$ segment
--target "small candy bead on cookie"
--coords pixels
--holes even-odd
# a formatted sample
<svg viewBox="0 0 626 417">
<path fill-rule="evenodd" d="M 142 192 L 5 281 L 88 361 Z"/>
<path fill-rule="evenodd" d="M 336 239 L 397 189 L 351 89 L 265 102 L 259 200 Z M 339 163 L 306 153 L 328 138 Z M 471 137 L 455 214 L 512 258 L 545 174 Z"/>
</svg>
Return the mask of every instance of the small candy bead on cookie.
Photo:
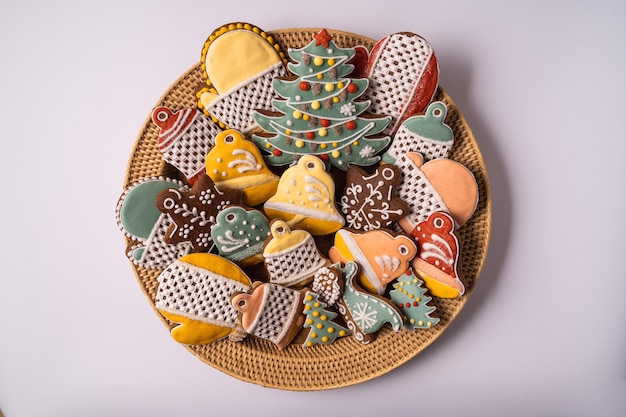
<svg viewBox="0 0 626 417">
<path fill-rule="evenodd" d="M 172 225 L 172 221 L 170 217 L 160 212 L 155 202 L 157 196 L 162 190 L 175 189 L 178 193 L 189 189 L 179 181 L 161 177 L 151 177 L 138 182 L 127 188 L 120 198 L 116 210 L 116 217 L 118 225 L 124 234 L 132 240 L 127 251 L 127 256 L 135 265 L 149 268 L 162 269 L 178 258 L 187 254 L 193 249 L 189 242 L 183 242 L 170 244 L 165 241 L 168 231 Z"/>
<path fill-rule="evenodd" d="M 213 146 L 214 138 L 221 130 L 212 120 L 196 109 L 188 108 L 173 112 L 168 107 L 160 106 L 153 110 L 152 117 L 153 122 L 159 127 L 158 146 L 159 150 L 163 155 L 164 160 L 176 168 L 186 177 L 190 184 L 194 183 L 199 176 L 205 172 L 205 157 Z"/>
<path fill-rule="evenodd" d="M 275 194 L 280 179 L 268 169 L 257 147 L 250 141 L 246 140 L 242 134 L 233 129 L 220 132 L 215 139 L 215 145 L 206 157 L 206 173 L 214 182 L 219 189 L 228 188 L 241 190 L 243 203 L 252 207 L 262 203 Z"/>
</svg>

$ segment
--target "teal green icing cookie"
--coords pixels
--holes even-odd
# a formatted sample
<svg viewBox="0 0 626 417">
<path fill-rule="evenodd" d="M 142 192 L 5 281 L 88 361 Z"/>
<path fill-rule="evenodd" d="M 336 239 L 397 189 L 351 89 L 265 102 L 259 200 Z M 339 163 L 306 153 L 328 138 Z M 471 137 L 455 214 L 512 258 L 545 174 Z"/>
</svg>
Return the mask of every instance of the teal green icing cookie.
<svg viewBox="0 0 626 417">
<path fill-rule="evenodd" d="M 444 123 L 447 112 L 447 106 L 442 102 L 433 102 L 428 107 L 424 115 L 413 116 L 407 119 L 403 124 L 410 131 L 417 134 L 421 137 L 435 141 L 444 142 L 450 142 L 454 140 L 454 136 L 451 128 Z"/>
<path fill-rule="evenodd" d="M 246 210 L 238 206 L 230 206 L 220 212 L 216 219 L 216 223 L 211 230 L 211 236 L 218 249 L 220 255 L 234 262 L 238 262 L 243 261 L 261 253 L 264 242 L 271 235 L 270 228 L 267 220 L 263 214 L 256 210 Z"/>
<path fill-rule="evenodd" d="M 155 203 L 156 197 L 162 190 L 172 188 L 181 188 L 183 185 L 179 182 L 164 178 L 149 178 L 130 187 L 121 198 L 118 208 L 118 221 L 122 229 L 129 237 L 141 240 L 145 240 L 150 237 L 162 213 L 157 208 Z"/>
</svg>

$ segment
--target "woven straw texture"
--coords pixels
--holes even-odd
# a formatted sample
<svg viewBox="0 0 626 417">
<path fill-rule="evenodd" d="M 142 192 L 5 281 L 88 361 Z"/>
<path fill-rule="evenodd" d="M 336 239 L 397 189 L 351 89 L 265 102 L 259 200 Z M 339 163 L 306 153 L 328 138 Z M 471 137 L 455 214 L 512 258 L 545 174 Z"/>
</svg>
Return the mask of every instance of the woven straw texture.
<svg viewBox="0 0 626 417">
<path fill-rule="evenodd" d="M 293 343 L 280 352 L 268 341 L 248 336 L 241 344 L 225 339 L 208 345 L 184 346 L 192 353 L 207 364 L 239 379 L 268 387 L 290 390 L 318 390 L 339 388 L 363 382 L 381 376 L 410 360 L 437 339 L 464 307 L 475 286 L 486 256 L 491 226 L 491 202 L 487 174 L 480 151 L 471 131 L 456 105 L 440 87 L 434 99 L 444 101 L 448 107 L 446 122 L 454 131 L 455 143 L 449 157 L 467 166 L 475 176 L 479 189 L 479 202 L 476 212 L 469 222 L 457 231 L 461 247 L 458 269 L 466 288 L 466 293 L 458 299 L 441 299 L 434 297 L 430 303 L 437 307 L 435 314 L 441 322 L 427 330 L 394 332 L 386 326 L 369 345 L 362 345 L 352 337 L 339 338 L 330 346 L 317 345 L 309 348 Z M 176 171 L 164 162 L 157 145 L 159 129 L 148 117 L 137 139 L 129 161 L 124 188 L 146 177 L 162 175 L 178 178 Z M 196 106 L 196 94 L 203 86 L 200 62 L 185 73 L 168 89 L 155 106 L 166 106 L 173 110 Z M 285 50 L 289 47 L 297 48 L 305 46 L 320 29 L 285 29 L 268 32 Z M 141 287 L 154 309 L 160 271 L 146 269 L 131 264 Z M 370 49 L 376 41 L 357 35 L 340 31 L 328 30 L 339 47 L 362 45 Z M 157 314 L 169 329 L 173 326 L 157 312 Z"/>
</svg>

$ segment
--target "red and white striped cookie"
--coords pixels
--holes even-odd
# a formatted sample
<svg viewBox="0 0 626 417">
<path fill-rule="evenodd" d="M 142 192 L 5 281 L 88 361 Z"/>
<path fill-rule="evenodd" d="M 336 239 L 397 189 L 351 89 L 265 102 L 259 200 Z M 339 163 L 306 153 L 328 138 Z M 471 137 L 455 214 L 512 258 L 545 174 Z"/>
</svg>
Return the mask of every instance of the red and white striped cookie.
<svg viewBox="0 0 626 417">
<path fill-rule="evenodd" d="M 392 121 L 386 129 L 385 134 L 392 135 L 405 119 L 414 114 L 423 111 L 432 100 L 438 86 L 439 73 L 437 60 L 432 47 L 425 39 L 413 33 L 407 32 L 400 32 L 386 37 L 377 42 L 370 54 L 365 73 L 370 82 L 367 92 L 364 97 L 371 101 L 370 111 L 375 114 L 392 116 Z"/>
</svg>

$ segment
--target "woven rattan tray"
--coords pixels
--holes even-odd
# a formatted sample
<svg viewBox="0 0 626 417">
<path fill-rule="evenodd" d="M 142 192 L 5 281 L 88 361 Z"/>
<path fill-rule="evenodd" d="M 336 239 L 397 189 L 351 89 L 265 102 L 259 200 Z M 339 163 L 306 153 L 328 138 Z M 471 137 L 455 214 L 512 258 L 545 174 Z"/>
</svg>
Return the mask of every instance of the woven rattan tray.
<svg viewBox="0 0 626 417">
<path fill-rule="evenodd" d="M 441 299 L 434 297 L 431 303 L 437 307 L 435 314 L 441 322 L 427 330 L 405 331 L 397 333 L 385 327 L 370 344 L 363 345 L 351 337 L 339 338 L 330 346 L 318 345 L 306 348 L 294 343 L 280 352 L 270 343 L 250 336 L 239 344 L 226 339 L 208 345 L 184 346 L 192 353 L 207 364 L 239 379 L 268 387 L 292 390 L 317 390 L 343 387 L 363 382 L 380 376 L 410 360 L 439 337 L 463 308 L 474 288 L 485 259 L 490 235 L 491 219 L 491 202 L 487 174 L 479 148 L 471 131 L 456 105 L 440 87 L 434 99 L 444 101 L 448 107 L 446 122 L 454 131 L 455 143 L 450 158 L 466 165 L 476 177 L 479 190 L 479 201 L 477 209 L 471 220 L 457 231 L 461 249 L 458 268 L 466 287 L 466 293 L 458 299 Z M 164 162 L 157 147 L 158 127 L 148 117 L 137 138 L 128 166 L 124 187 L 128 187 L 137 181 L 149 177 L 162 175 L 176 177 L 176 172 Z M 196 92 L 203 86 L 200 63 L 191 68 L 170 86 L 155 106 L 163 105 L 175 110 L 197 106 Z M 307 44 L 320 29 L 285 29 L 268 32 L 285 50 L 289 47 L 300 48 Z M 158 284 L 157 279 L 160 271 L 133 266 L 139 283 L 153 308 Z M 335 43 L 342 48 L 360 45 L 370 48 L 375 44 L 374 40 L 350 33 L 329 30 Z M 168 328 L 173 326 L 157 312 Z"/>
</svg>

